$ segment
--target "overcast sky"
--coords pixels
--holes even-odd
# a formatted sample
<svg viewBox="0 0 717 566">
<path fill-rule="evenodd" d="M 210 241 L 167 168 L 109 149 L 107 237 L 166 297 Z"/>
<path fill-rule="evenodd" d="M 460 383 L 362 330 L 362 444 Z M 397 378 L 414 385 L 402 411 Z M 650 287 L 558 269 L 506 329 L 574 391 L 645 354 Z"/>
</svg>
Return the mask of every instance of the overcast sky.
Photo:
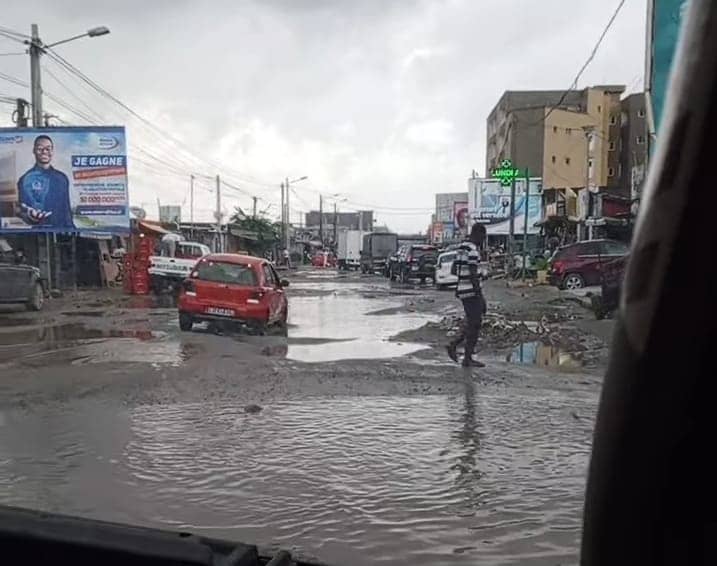
<svg viewBox="0 0 717 566">
<path fill-rule="evenodd" d="M 376 206 L 378 221 L 400 231 L 427 229 L 436 192 L 464 191 L 472 168 L 483 173 L 485 162 L 486 117 L 505 89 L 566 89 L 587 57 L 619 0 L 215 0 L 33 1 L 4 0 L 0 26 L 28 33 L 32 22 L 39 23 L 41 37 L 47 44 L 101 24 L 110 27 L 111 35 L 60 45 L 56 51 L 96 82 L 182 144 L 183 148 L 96 94 L 45 57 L 43 85 L 48 92 L 95 120 L 127 125 L 130 149 L 130 196 L 154 215 L 157 197 L 165 204 L 184 204 L 183 217 L 189 219 L 188 173 L 222 174 L 240 189 L 260 197 L 260 210 L 278 201 L 280 180 L 308 175 L 310 180 L 295 184 L 291 203 L 296 212 L 318 207 L 318 192 L 342 195 L 341 210 Z M 630 92 L 643 89 L 646 0 L 628 0 L 579 86 L 602 83 L 626 84 Z M 210 220 L 214 199 L 211 180 L 200 180 L 196 191 L 195 219 Z M 0 56 L 0 72 L 28 81 L 28 56 Z M 236 204 L 249 208 L 251 198 L 228 188 L 223 208 L 229 211 Z M 49 99 L 45 108 L 73 125 L 85 122 Z M 30 98 L 27 89 L 0 79 L 0 94 Z M 0 36 L 0 54 L 21 50 L 22 46 Z M 9 125 L 9 106 L 0 105 L 0 125 Z"/>
</svg>

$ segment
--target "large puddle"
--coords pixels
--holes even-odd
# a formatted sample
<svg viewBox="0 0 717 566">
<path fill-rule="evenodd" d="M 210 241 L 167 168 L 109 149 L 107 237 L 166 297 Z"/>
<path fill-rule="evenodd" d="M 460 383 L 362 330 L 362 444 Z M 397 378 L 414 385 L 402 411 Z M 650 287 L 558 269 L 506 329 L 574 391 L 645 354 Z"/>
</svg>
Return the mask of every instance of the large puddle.
<svg viewBox="0 0 717 566">
<path fill-rule="evenodd" d="M 311 362 L 368 358 L 375 359 L 397 357 L 417 351 L 426 347 L 420 344 L 390 342 L 389 338 L 403 331 L 418 327 L 434 317 L 412 313 L 385 315 L 368 314 L 375 311 L 400 306 L 401 302 L 382 299 L 367 299 L 355 293 L 347 293 L 342 289 L 337 289 L 334 282 L 334 292 L 317 296 L 296 296 L 290 298 L 289 338 L 302 338 L 325 339 L 325 343 L 318 345 L 289 344 L 287 357 L 298 361 Z M 326 282 L 325 287 L 331 289 Z"/>
<path fill-rule="evenodd" d="M 377 283 L 337 280 L 335 272 L 322 272 L 314 275 L 313 280 L 296 282 L 289 297 L 289 322 L 288 339 L 278 345 L 276 340 L 252 340 L 263 354 L 284 357 L 301 362 L 319 362 L 349 359 L 381 359 L 398 357 L 415 352 L 426 347 L 420 344 L 390 342 L 389 338 L 403 331 L 419 327 L 434 317 L 413 313 L 379 314 L 375 312 L 395 310 L 403 304 L 403 297 L 392 295 L 405 293 Z M 180 364 L 185 358 L 183 351 L 193 335 L 179 333 L 175 309 L 166 297 L 133 297 L 120 311 L 121 320 L 106 320 L 107 311 L 93 304 L 59 313 L 59 318 L 44 322 L 36 319 L 7 317 L 0 328 L 0 362 L 16 362 L 21 358 L 39 363 L 51 356 L 55 362 L 76 364 L 131 361 L 158 364 Z M 212 334 L 203 327 L 198 327 L 194 334 Z M 217 336 L 216 340 L 229 340 L 231 332 L 223 332 L 224 336 Z"/>
<path fill-rule="evenodd" d="M 595 398 L 563 393 L 479 390 L 467 381 L 463 395 L 326 398 L 268 404 L 256 415 L 233 403 L 152 404 L 127 410 L 88 400 L 31 411 L 0 412 L 0 503 L 191 531 L 206 535 L 256 543 L 264 547 L 288 547 L 335 565 L 396 564 L 431 565 L 564 564 L 577 562 L 585 475 L 588 462 Z"/>
</svg>

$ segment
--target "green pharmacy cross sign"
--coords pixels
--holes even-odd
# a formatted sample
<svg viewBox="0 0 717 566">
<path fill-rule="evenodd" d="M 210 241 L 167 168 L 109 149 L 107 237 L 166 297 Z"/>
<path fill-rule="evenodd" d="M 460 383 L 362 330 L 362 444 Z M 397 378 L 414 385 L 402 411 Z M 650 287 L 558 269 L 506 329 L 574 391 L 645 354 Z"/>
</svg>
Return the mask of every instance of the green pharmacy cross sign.
<svg viewBox="0 0 717 566">
<path fill-rule="evenodd" d="M 506 159 L 501 161 L 500 166 L 492 170 L 492 176 L 500 181 L 501 186 L 510 186 L 517 177 L 521 176 L 521 171 L 513 166 L 512 160 Z"/>
</svg>

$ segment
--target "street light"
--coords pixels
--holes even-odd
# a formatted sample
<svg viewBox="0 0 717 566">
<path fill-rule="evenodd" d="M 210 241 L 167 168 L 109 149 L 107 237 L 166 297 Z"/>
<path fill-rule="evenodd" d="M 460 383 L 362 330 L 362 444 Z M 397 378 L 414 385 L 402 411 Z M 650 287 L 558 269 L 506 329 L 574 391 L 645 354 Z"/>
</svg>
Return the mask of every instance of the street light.
<svg viewBox="0 0 717 566">
<path fill-rule="evenodd" d="M 289 192 L 290 185 L 308 179 L 308 176 L 303 176 L 290 181 L 288 177 L 285 178 L 285 181 L 282 185 L 282 219 L 283 233 L 285 248 L 288 250 L 290 246 L 290 232 L 289 228 L 290 224 L 290 201 Z"/>
<path fill-rule="evenodd" d="M 25 42 L 29 47 L 30 60 L 31 66 L 31 96 L 33 119 L 33 125 L 36 127 L 42 127 L 42 120 L 43 116 L 42 107 L 42 96 L 41 77 L 40 56 L 45 53 L 46 49 L 78 39 L 85 37 L 96 37 L 109 34 L 110 30 L 105 26 L 99 26 L 91 28 L 84 33 L 50 44 L 44 44 L 40 38 L 37 24 L 31 24 L 31 39 Z"/>
<path fill-rule="evenodd" d="M 63 40 L 52 43 L 53 44 L 44 45 L 45 48 L 51 48 L 61 44 L 67 43 L 71 41 L 85 37 L 97 37 L 108 34 L 110 33 L 110 29 L 105 26 L 99 26 L 90 29 L 86 32 Z"/>
</svg>

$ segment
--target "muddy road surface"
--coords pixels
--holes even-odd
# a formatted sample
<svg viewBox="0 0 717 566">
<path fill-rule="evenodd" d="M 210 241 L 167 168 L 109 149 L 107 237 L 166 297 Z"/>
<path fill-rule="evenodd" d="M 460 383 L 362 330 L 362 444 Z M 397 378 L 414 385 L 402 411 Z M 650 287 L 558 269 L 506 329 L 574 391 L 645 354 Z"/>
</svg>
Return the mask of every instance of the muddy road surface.
<svg viewBox="0 0 717 566">
<path fill-rule="evenodd" d="M 596 321 L 574 300 L 548 288 L 509 289 L 501 281 L 486 284 L 491 317 L 480 343 L 484 370 L 465 371 L 446 359 L 445 334 L 454 331 L 457 305 L 450 292 L 392 284 L 382 278 L 308 270 L 291 275 L 289 337 L 249 335 L 201 327 L 190 333 L 180 333 L 171 297 L 128 297 L 112 292 L 85 292 L 51 301 L 44 313 L 0 312 L 0 503 L 117 521 L 172 528 L 260 544 L 265 549 L 290 548 L 302 556 L 338 565 L 389 564 L 569 564 L 577 562 L 584 485 L 597 400 L 611 327 L 609 321 Z"/>
</svg>

